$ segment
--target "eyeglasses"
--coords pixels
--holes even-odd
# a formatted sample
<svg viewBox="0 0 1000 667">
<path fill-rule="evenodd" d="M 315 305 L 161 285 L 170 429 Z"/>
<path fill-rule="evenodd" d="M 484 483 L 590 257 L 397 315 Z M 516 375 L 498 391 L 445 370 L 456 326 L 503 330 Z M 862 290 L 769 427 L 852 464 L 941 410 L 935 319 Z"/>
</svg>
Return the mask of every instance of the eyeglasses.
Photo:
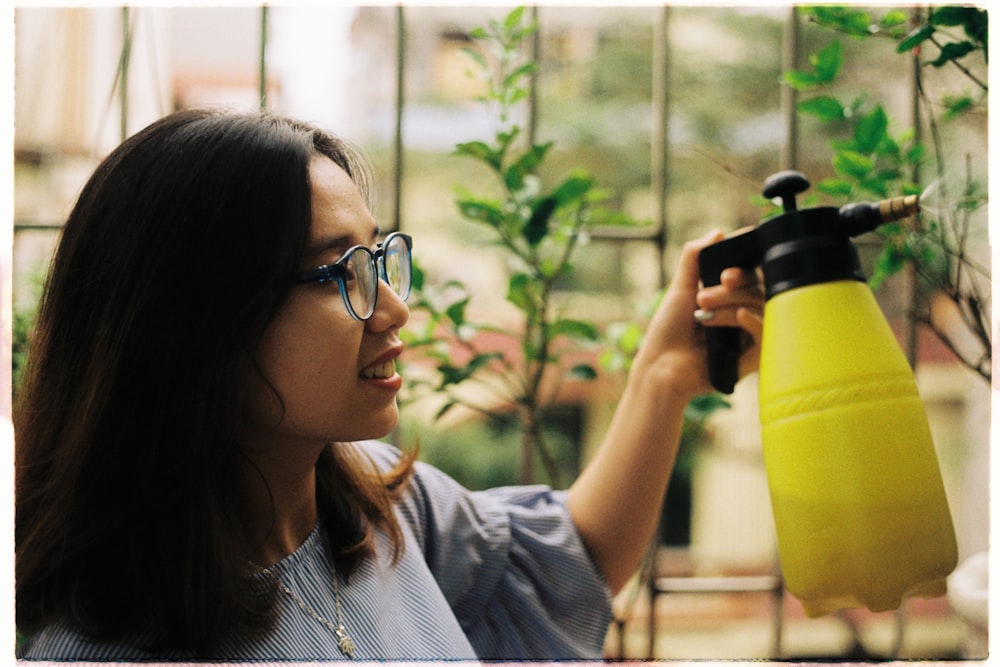
<svg viewBox="0 0 1000 667">
<path fill-rule="evenodd" d="M 411 259 L 412 237 L 395 231 L 380 243 L 374 252 L 362 245 L 352 247 L 334 263 L 298 273 L 294 278 L 295 284 L 337 281 L 343 302 L 350 315 L 358 321 L 367 321 L 375 311 L 380 279 L 384 280 L 397 295 L 405 301 L 408 297 L 411 289 L 412 266 Z"/>
</svg>

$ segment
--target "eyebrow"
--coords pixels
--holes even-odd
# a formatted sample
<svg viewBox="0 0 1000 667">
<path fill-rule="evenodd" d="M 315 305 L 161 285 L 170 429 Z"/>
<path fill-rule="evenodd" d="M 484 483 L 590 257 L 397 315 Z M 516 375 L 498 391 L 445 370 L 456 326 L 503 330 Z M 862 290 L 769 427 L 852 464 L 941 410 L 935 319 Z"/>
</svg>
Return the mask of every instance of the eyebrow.
<svg viewBox="0 0 1000 667">
<path fill-rule="evenodd" d="M 358 245 L 354 240 L 354 236 L 350 234 L 343 234 L 343 235 L 321 238 L 315 243 L 309 246 L 306 251 L 306 257 L 311 260 L 317 259 L 326 253 L 332 251 L 338 251 L 342 254 L 352 247 Z M 380 229 L 376 224 L 373 228 L 370 239 L 373 243 L 380 235 Z"/>
</svg>

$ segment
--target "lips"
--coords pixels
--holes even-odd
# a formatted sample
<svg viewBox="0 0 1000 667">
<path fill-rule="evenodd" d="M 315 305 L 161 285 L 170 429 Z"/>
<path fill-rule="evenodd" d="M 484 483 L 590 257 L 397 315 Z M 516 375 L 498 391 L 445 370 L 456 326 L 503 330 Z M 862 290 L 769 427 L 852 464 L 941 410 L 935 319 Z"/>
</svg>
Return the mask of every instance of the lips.
<svg viewBox="0 0 1000 667">
<path fill-rule="evenodd" d="M 403 346 L 399 342 L 392 344 L 366 366 L 359 371 L 359 380 L 380 388 L 398 391 L 402 383 L 402 377 L 397 373 L 396 364 L 397 358 L 402 354 Z"/>
</svg>

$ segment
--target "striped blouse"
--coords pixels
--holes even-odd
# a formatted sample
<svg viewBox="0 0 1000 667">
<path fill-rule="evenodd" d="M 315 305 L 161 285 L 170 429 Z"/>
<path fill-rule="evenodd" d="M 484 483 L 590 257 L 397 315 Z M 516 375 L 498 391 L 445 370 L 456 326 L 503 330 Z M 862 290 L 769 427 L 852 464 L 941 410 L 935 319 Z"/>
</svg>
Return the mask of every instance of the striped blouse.
<svg viewBox="0 0 1000 667">
<path fill-rule="evenodd" d="M 267 635 L 230 638 L 211 659 L 218 661 L 322 661 L 343 659 L 334 630 L 320 620 L 336 621 L 338 589 L 342 623 L 355 646 L 355 660 L 442 660 L 599 659 L 611 617 L 609 589 L 589 556 L 565 508 L 565 494 L 542 486 L 508 487 L 472 493 L 433 467 L 418 462 L 409 489 L 397 508 L 405 540 L 405 551 L 394 566 L 388 540 L 379 534 L 376 558 L 367 559 L 346 581 L 335 573 L 321 523 L 297 550 L 269 569 L 288 590 L 279 596 L 280 612 L 277 628 Z M 141 649 L 148 637 L 96 643 L 66 624 L 55 624 L 32 637 L 18 656 L 24 659 L 63 661 L 70 660 L 190 660 L 193 656 L 180 653 L 150 655 Z M 375 442 L 358 443 L 382 469 L 388 469 L 398 460 L 399 452 L 388 445 Z"/>
</svg>

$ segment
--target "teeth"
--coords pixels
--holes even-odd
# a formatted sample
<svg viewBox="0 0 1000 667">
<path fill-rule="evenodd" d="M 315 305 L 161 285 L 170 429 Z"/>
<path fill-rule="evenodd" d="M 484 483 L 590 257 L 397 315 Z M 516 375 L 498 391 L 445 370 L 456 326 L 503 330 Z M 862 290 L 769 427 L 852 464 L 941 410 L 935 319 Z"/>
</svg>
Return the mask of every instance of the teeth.
<svg viewBox="0 0 1000 667">
<path fill-rule="evenodd" d="M 381 364 L 376 364 L 367 368 L 362 371 L 362 377 L 366 379 L 387 378 L 395 374 L 395 362 L 391 360 Z"/>
</svg>

